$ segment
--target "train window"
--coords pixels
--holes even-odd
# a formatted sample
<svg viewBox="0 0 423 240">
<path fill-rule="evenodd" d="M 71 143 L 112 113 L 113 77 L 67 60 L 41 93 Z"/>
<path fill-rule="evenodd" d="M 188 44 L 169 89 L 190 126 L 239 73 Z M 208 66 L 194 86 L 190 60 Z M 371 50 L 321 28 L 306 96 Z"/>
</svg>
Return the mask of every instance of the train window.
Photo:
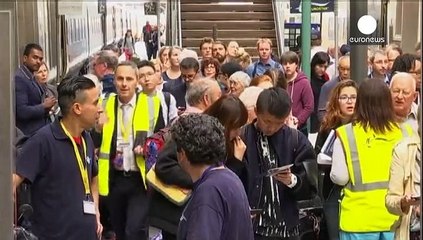
<svg viewBox="0 0 423 240">
<path fill-rule="evenodd" d="M 81 19 L 78 19 L 77 22 L 78 22 L 77 26 L 78 36 L 78 41 L 81 41 L 82 37 L 81 30 Z"/>
<path fill-rule="evenodd" d="M 71 43 L 74 43 L 75 41 L 75 30 L 74 23 L 74 19 L 71 19 L 70 21 L 71 25 L 70 23 L 71 38 Z"/>
<path fill-rule="evenodd" d="M 71 41 L 71 36 L 70 21 L 68 20 L 65 21 L 67 32 L 67 42 L 70 43 Z"/>
</svg>

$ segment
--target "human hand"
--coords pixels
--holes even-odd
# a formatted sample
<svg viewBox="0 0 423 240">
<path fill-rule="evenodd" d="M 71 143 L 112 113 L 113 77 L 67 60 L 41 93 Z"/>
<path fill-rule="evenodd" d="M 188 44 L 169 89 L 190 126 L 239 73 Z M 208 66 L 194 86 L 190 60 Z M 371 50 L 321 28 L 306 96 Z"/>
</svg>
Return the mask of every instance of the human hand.
<svg viewBox="0 0 423 240">
<path fill-rule="evenodd" d="M 246 150 L 246 146 L 242 139 L 238 136 L 233 140 L 234 144 L 234 157 L 238 160 L 242 161 L 244 155 Z"/>
<path fill-rule="evenodd" d="M 401 203 L 401 208 L 403 212 L 408 212 L 410 207 L 410 206 L 414 206 L 418 205 L 420 201 L 417 199 L 409 197 L 411 196 L 405 195 L 401 198 L 400 205 Z"/>
<path fill-rule="evenodd" d="M 138 155 L 142 155 L 143 153 L 143 147 L 140 145 L 139 145 L 135 147 L 133 151 L 134 151 L 134 153 Z"/>
<path fill-rule="evenodd" d="M 283 171 L 272 176 L 276 179 L 276 180 L 282 183 L 287 186 L 291 185 L 292 183 L 292 174 L 290 169 L 287 169 Z"/>
<path fill-rule="evenodd" d="M 295 117 L 291 115 L 291 116 L 288 117 L 286 121 L 286 125 L 290 126 L 289 127 L 297 129 L 298 125 L 298 119 Z"/>
<path fill-rule="evenodd" d="M 97 227 L 96 232 L 99 240 L 100 239 L 102 238 L 103 227 L 100 220 L 100 215 L 98 211 L 97 210 L 96 217 Z"/>
<path fill-rule="evenodd" d="M 44 99 L 43 104 L 44 108 L 47 109 L 51 109 L 57 102 L 56 97 L 55 99 L 52 95 L 51 97 L 48 97 Z"/>
</svg>

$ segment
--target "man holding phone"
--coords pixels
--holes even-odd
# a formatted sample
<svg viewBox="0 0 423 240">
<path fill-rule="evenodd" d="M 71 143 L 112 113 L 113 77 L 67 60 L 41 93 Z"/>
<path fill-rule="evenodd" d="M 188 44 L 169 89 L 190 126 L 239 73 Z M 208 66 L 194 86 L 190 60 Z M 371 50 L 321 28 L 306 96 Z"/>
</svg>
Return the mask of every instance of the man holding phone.
<svg viewBox="0 0 423 240">
<path fill-rule="evenodd" d="M 255 239 L 264 239 L 268 240 L 275 239 L 299 239 L 299 214 L 297 204 L 298 200 L 310 199 L 313 193 L 317 191 L 309 181 L 302 162 L 309 161 L 317 161 L 312 146 L 305 135 L 285 125 L 286 120 L 291 110 L 291 100 L 287 92 L 280 88 L 271 88 L 265 90 L 259 95 L 255 110 L 257 117 L 255 121 L 245 127 L 243 139 L 247 147 L 242 161 L 232 163 L 227 166 L 239 176 L 243 183 L 252 209 L 263 209 L 260 214 L 256 214 L 253 225 L 255 233 Z"/>
</svg>

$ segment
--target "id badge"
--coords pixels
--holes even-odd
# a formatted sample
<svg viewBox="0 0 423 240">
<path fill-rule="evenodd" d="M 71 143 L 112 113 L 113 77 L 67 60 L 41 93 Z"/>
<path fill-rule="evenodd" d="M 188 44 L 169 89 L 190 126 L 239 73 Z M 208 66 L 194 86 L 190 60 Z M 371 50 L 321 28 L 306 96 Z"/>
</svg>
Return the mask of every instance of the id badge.
<svg viewBox="0 0 423 240">
<path fill-rule="evenodd" d="M 95 205 L 96 204 L 92 201 L 83 201 L 83 210 L 85 214 L 89 214 L 94 215 L 96 214 Z"/>
</svg>

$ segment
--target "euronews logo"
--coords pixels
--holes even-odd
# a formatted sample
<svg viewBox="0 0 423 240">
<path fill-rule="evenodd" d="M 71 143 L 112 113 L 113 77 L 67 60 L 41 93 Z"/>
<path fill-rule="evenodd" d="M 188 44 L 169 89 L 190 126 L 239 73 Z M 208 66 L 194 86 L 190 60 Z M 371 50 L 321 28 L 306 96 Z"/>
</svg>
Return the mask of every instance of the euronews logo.
<svg viewBox="0 0 423 240">
<path fill-rule="evenodd" d="M 377 45 L 385 43 L 385 37 L 382 37 L 374 36 L 374 34 L 377 28 L 377 22 L 375 18 L 369 15 L 365 15 L 361 17 L 360 18 L 357 23 L 357 27 L 359 31 L 362 34 L 359 36 L 351 36 L 349 39 L 349 44 L 356 45 Z"/>
</svg>

